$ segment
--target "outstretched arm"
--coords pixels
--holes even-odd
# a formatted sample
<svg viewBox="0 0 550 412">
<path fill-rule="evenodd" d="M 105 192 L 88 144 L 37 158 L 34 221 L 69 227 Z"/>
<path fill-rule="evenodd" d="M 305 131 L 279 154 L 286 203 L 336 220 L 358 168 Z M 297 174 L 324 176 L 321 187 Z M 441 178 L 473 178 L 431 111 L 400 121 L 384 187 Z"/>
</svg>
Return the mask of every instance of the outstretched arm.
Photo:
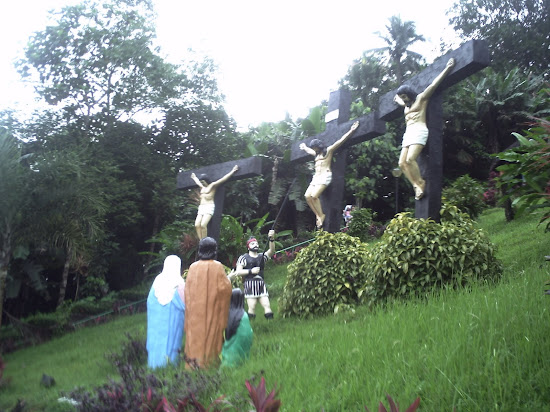
<svg viewBox="0 0 550 412">
<path fill-rule="evenodd" d="M 306 143 L 301 143 L 298 148 L 313 156 L 316 156 L 316 152 L 305 144 Z"/>
<path fill-rule="evenodd" d="M 267 252 L 266 250 L 266 256 L 269 258 L 271 258 L 275 252 L 275 245 L 274 240 L 275 232 L 274 230 L 270 230 L 268 233 L 269 248 Z"/>
<path fill-rule="evenodd" d="M 352 125 L 349 131 L 345 134 L 339 139 L 327 148 L 327 154 L 328 154 L 335 150 L 345 142 L 345 140 L 349 138 L 355 131 L 358 127 L 359 125 L 359 121 L 355 121 Z"/>
<path fill-rule="evenodd" d="M 203 184 L 200 181 L 195 174 L 196 173 L 192 173 L 190 177 L 191 177 L 191 178 L 199 187 L 204 188 Z"/>
<path fill-rule="evenodd" d="M 239 169 L 237 165 L 235 165 L 230 172 L 218 180 L 212 183 L 211 182 L 211 186 L 217 186 L 225 182 Z"/>
<path fill-rule="evenodd" d="M 450 73 L 455 64 L 454 58 L 450 58 L 445 68 L 432 82 L 421 94 L 422 98 L 426 99 L 430 98 L 444 78 Z"/>
</svg>

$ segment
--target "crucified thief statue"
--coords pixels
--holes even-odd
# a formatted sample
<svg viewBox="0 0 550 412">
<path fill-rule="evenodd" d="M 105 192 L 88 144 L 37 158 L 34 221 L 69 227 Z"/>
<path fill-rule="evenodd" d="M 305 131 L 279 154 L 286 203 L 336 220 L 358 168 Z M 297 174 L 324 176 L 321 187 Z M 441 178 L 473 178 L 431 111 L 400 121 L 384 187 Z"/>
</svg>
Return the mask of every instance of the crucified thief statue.
<svg viewBox="0 0 550 412">
<path fill-rule="evenodd" d="M 449 74 L 455 63 L 455 59 L 450 58 L 445 68 L 424 91 L 418 94 L 409 86 L 403 85 L 398 88 L 394 101 L 401 106 L 404 106 L 404 110 L 406 125 L 406 129 L 402 143 L 402 149 L 399 160 L 399 166 L 413 186 L 416 200 L 421 199 L 424 195 L 426 183 L 422 177 L 416 160 L 426 144 L 428 137 L 428 130 L 426 120 L 426 115 L 428 103 L 430 98 L 444 78 Z"/>
<path fill-rule="evenodd" d="M 323 192 L 331 182 L 332 178 L 331 164 L 333 155 L 336 149 L 342 145 L 355 131 L 359 127 L 359 122 L 355 121 L 348 132 L 331 145 L 327 147 L 318 139 L 312 139 L 309 146 L 303 143 L 298 148 L 315 157 L 315 171 L 311 182 L 305 193 L 305 197 L 308 204 L 316 216 L 316 227 L 322 228 L 326 216 L 323 212 L 320 197 Z"/>
<path fill-rule="evenodd" d="M 196 233 L 197 233 L 199 239 L 207 238 L 207 227 L 215 211 L 215 206 L 214 199 L 216 190 L 219 185 L 225 182 L 238 170 L 238 166 L 236 164 L 231 171 L 215 182 L 210 182 L 210 180 L 206 174 L 202 174 L 198 177 L 193 173 L 191 174 L 191 178 L 200 188 L 200 202 L 197 215 L 195 222 Z"/>
</svg>

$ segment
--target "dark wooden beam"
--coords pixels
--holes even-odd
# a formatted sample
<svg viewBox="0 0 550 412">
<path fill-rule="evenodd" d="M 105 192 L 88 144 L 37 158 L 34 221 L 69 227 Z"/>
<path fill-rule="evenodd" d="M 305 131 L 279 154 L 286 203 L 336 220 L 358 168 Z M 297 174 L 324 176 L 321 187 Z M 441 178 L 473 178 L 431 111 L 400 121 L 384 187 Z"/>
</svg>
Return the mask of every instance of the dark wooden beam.
<svg viewBox="0 0 550 412">
<path fill-rule="evenodd" d="M 198 176 L 204 173 L 208 175 L 212 182 L 221 178 L 231 171 L 231 170 L 235 165 L 239 166 L 239 170 L 234 174 L 230 178 L 228 181 L 234 181 L 262 175 L 262 159 L 259 157 L 248 157 L 250 158 L 241 159 L 208 166 L 192 170 L 180 172 L 177 176 L 177 189 L 189 189 L 198 187 L 194 181 L 190 177 L 193 172 Z"/>
<path fill-rule="evenodd" d="M 438 87 L 438 91 L 444 90 L 486 67 L 490 64 L 490 56 L 488 47 L 486 42 L 482 40 L 472 40 L 465 43 L 455 50 L 449 52 L 435 60 L 430 66 L 420 73 L 403 84 L 409 85 L 418 92 L 423 91 L 433 80 L 437 75 L 443 71 L 449 59 L 453 58 L 457 61 L 452 71 L 442 82 Z M 393 101 L 396 91 L 396 89 L 382 96 L 379 103 L 379 113 L 380 119 L 387 121 L 391 121 L 403 116 L 403 108 Z"/>
</svg>

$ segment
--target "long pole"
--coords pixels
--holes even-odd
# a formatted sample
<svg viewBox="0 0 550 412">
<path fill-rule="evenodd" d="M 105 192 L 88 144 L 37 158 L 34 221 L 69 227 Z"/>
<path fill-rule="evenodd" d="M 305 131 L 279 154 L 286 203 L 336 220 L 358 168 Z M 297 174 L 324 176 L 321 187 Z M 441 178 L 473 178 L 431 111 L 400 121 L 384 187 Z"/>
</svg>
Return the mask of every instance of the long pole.
<svg viewBox="0 0 550 412">
<path fill-rule="evenodd" d="M 296 176 L 291 183 L 281 206 L 276 216 L 272 226 L 270 230 L 274 230 L 277 221 L 281 213 L 285 206 L 289 196 L 290 192 L 290 191 L 296 180 Z M 266 252 L 269 244 L 269 238 L 264 248 L 263 254 L 265 255 Z M 262 259 L 261 263 L 261 267 L 263 271 L 263 268 L 264 260 Z"/>
</svg>

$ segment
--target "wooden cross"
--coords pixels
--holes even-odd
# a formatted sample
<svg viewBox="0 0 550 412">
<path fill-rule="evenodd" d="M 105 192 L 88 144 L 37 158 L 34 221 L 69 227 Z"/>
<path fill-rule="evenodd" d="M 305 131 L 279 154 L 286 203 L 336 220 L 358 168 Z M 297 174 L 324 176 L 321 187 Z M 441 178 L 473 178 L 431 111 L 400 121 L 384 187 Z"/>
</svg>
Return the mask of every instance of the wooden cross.
<svg viewBox="0 0 550 412">
<path fill-rule="evenodd" d="M 344 176 L 346 164 L 346 147 L 366 141 L 386 133 L 385 124 L 375 112 L 350 122 L 351 92 L 344 90 L 331 92 L 328 105 L 328 111 L 325 119 L 326 123 L 326 130 L 318 135 L 295 143 L 291 146 L 291 162 L 304 162 L 312 159 L 313 157 L 299 148 L 301 143 L 308 143 L 314 138 L 321 140 L 327 147 L 348 132 L 353 122 L 359 120 L 359 126 L 355 133 L 349 137 L 334 155 L 332 166 L 332 181 L 321 196 L 322 209 L 326 216 L 323 226 L 324 230 L 331 232 L 339 231 L 342 220 L 342 206 L 344 187 Z"/>
<path fill-rule="evenodd" d="M 429 132 L 428 142 L 417 160 L 422 174 L 427 183 L 424 197 L 416 201 L 415 218 L 431 218 L 439 223 L 440 218 L 443 166 L 443 105 L 442 92 L 448 88 L 489 65 L 490 61 L 489 50 L 485 41 L 479 40 L 473 40 L 463 44 L 457 49 L 448 53 L 437 59 L 427 68 L 416 76 L 405 82 L 418 92 L 423 91 L 444 68 L 449 58 L 454 58 L 456 63 L 452 70 L 443 80 L 429 100 L 427 111 L 427 124 Z M 395 90 L 384 95 L 380 100 L 378 112 L 381 120 L 390 121 L 403 116 L 403 108 L 392 101 L 397 91 Z"/>
<path fill-rule="evenodd" d="M 212 181 L 215 181 L 226 175 L 236 164 L 240 169 L 227 180 L 234 181 L 262 175 L 262 161 L 260 157 L 252 157 L 248 158 L 211 165 L 197 169 L 181 172 L 177 175 L 177 189 L 187 189 L 198 188 L 197 184 L 191 179 L 191 174 L 194 173 L 198 176 L 203 173 L 207 174 Z M 208 225 L 208 236 L 213 238 L 219 240 L 223 207 L 225 195 L 225 184 L 221 184 L 216 190 L 214 199 L 215 205 L 214 214 Z"/>
<path fill-rule="evenodd" d="M 442 103 L 442 91 L 489 65 L 489 52 L 486 42 L 479 40 L 473 40 L 439 58 L 429 67 L 405 83 L 411 86 L 419 92 L 425 89 L 444 68 L 451 56 L 456 62 L 452 72 L 444 79 L 430 99 L 427 110 L 428 114 L 427 123 L 429 131 L 428 141 L 418 160 L 422 175 L 427 182 L 425 197 L 416 201 L 415 218 L 431 218 L 438 222 L 440 217 L 443 164 L 443 149 L 442 132 L 443 126 Z M 327 215 L 323 227 L 326 231 L 335 232 L 340 229 L 344 182 L 344 174 L 346 153 L 345 148 L 379 136 L 385 133 L 385 122 L 404 117 L 402 108 L 393 101 L 396 89 L 382 96 L 378 110 L 358 119 L 360 123 L 359 129 L 344 143 L 339 151 L 334 157 L 332 168 L 333 176 L 332 182 L 321 196 L 323 211 Z M 343 89 L 331 93 L 326 121 L 327 125 L 325 132 L 293 144 L 291 154 L 291 162 L 311 160 L 312 156 L 299 149 L 300 143 L 307 143 L 313 138 L 320 139 L 327 147 L 348 131 L 353 122 L 349 121 L 351 94 Z"/>
</svg>

